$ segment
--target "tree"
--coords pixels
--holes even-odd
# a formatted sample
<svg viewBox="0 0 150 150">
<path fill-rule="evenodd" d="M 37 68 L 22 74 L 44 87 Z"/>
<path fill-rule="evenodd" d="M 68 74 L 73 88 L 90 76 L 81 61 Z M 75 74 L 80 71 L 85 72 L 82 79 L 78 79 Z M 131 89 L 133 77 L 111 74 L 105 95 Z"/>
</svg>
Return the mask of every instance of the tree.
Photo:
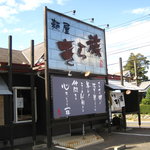
<svg viewBox="0 0 150 150">
<path fill-rule="evenodd" d="M 143 55 L 139 53 L 135 55 L 134 53 L 131 53 L 125 66 L 124 65 L 124 69 L 125 71 L 129 70 L 130 72 L 131 80 L 135 80 L 136 79 L 135 74 L 135 67 L 134 63 L 136 64 L 137 72 L 137 78 L 138 84 L 142 82 L 143 81 L 144 81 L 148 80 L 148 76 L 147 78 L 146 73 L 148 72 L 147 70 L 149 67 L 150 61 L 146 59 L 148 58 L 143 56 L 145 55 Z"/>
</svg>

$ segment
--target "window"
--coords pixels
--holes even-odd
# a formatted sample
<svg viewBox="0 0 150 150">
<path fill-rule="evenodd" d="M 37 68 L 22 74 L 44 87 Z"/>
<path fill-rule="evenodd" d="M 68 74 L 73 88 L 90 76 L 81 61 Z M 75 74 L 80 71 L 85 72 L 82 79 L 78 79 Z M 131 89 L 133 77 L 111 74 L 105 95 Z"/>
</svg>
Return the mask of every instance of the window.
<svg viewBox="0 0 150 150">
<path fill-rule="evenodd" d="M 32 110 L 31 93 L 31 88 L 29 87 L 13 87 L 13 93 L 14 109 L 14 121 L 15 123 L 30 122 L 32 121 Z M 35 99 L 35 111 L 36 109 L 36 88 L 34 89 Z M 35 118 L 37 118 L 37 110 L 35 113 Z"/>
</svg>

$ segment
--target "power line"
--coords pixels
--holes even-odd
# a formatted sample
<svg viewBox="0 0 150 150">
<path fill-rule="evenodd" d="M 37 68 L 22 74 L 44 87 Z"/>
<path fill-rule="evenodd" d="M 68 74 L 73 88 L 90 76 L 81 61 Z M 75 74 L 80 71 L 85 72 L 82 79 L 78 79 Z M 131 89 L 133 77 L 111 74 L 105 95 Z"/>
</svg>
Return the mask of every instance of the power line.
<svg viewBox="0 0 150 150">
<path fill-rule="evenodd" d="M 119 32 L 123 30 L 126 30 L 132 26 L 133 27 L 141 25 L 144 23 L 145 23 L 147 22 L 143 22 L 145 21 L 149 21 L 148 20 L 144 20 L 144 21 L 136 22 L 134 22 L 131 24 L 125 25 L 127 26 L 122 26 L 109 30 L 106 31 L 109 32 L 113 32 L 111 31 L 115 32 L 113 31 L 118 32 Z M 133 24 L 133 23 L 134 23 L 135 24 Z"/>
<path fill-rule="evenodd" d="M 127 49 L 131 49 L 132 47 L 130 46 L 126 47 L 119 48 L 108 52 L 110 53 L 108 54 L 116 52 L 120 52 Z M 150 43 L 150 41 L 142 43 L 139 44 L 146 46 L 144 45 Z M 128 45 L 127 42 L 126 45 Z M 135 45 L 135 44 L 134 43 L 134 45 Z M 133 48 L 134 48 L 135 47 L 133 47 Z"/>
<path fill-rule="evenodd" d="M 122 53 L 128 51 L 136 50 L 137 49 L 150 46 L 150 44 L 146 45 L 145 45 L 137 47 L 124 50 L 116 52 L 109 54 L 107 55 L 112 55 Z"/>
<path fill-rule="evenodd" d="M 110 44 L 114 46 L 111 46 L 111 48 L 114 47 L 121 45 L 124 43 L 129 44 L 134 42 L 138 42 L 136 41 L 143 39 L 141 40 L 146 39 L 150 37 L 149 34 L 149 32 L 147 32 L 150 31 L 149 29 L 148 31 L 145 32 L 141 32 L 143 33 L 138 35 L 140 36 L 135 35 L 137 36 L 132 36 L 132 37 L 125 40 L 124 40 Z M 146 35 L 147 33 L 148 35 Z M 142 39 L 142 37 L 143 37 L 143 38 Z M 129 41 L 129 42 L 128 43 L 128 41 Z"/>
<path fill-rule="evenodd" d="M 137 21 L 135 22 L 145 20 L 147 18 L 149 18 L 150 14 L 148 14 L 146 15 L 132 20 L 130 20 L 124 23 L 122 23 L 112 27 L 113 28 L 109 28 L 107 32 L 114 30 L 119 27 L 122 26 L 120 27 L 128 25 L 129 23 L 133 22 Z"/>
<path fill-rule="evenodd" d="M 114 50 L 109 53 L 112 53 L 107 55 L 112 55 L 128 51 L 135 50 L 139 48 L 146 47 L 150 45 L 142 45 L 144 46 L 134 47 L 136 48 L 125 47 L 120 49 Z M 115 28 L 121 26 L 125 25 L 131 22 L 135 22 L 136 23 L 138 21 L 144 20 L 148 18 L 149 18 L 150 14 L 144 16 L 131 20 L 126 22 L 118 25 L 116 26 L 115 27 Z M 114 44 L 120 45 L 124 44 L 129 45 L 129 43 L 131 43 L 130 39 L 125 40 L 120 42 L 118 42 Z M 141 39 L 141 37 L 136 35 L 136 39 L 142 40 Z M 143 39 L 147 38 L 145 37 L 147 36 L 143 33 L 141 34 L 145 36 L 144 37 Z M 132 37 L 132 40 L 133 38 L 135 43 L 135 38 Z M 134 26 L 136 25 L 140 25 L 138 24 L 134 24 Z M 146 43 L 142 43 L 140 44 L 144 44 Z M 108 32 L 111 31 L 110 29 Z M 112 48 L 112 47 L 113 46 L 109 47 Z M 147 31 L 146 34 L 148 33 Z M 124 49 L 126 50 L 121 50 Z M 136 41 L 137 43 L 137 40 Z M 133 42 L 132 43 L 133 45 Z"/>
</svg>

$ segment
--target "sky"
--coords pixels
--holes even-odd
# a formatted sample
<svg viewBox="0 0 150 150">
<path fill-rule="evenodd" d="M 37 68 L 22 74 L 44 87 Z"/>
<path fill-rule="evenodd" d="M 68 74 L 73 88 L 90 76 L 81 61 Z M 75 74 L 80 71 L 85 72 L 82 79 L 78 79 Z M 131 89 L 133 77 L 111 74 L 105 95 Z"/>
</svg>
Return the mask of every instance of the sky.
<svg viewBox="0 0 150 150">
<path fill-rule="evenodd" d="M 150 0 L 106 0 L 108 1 L 100 0 L 0 0 L 0 47 L 7 48 L 8 46 L 8 36 L 12 34 L 13 40 L 13 49 L 22 50 L 30 46 L 30 42 L 33 38 L 36 44 L 40 43 L 44 41 L 44 7 L 46 6 L 50 9 L 60 12 L 77 19 L 82 20 L 88 23 L 105 29 L 106 35 L 106 48 L 107 54 L 108 72 L 113 74 L 114 73 L 119 72 L 119 57 L 123 57 L 122 58 L 124 66 L 131 52 L 135 54 L 140 53 L 147 57 L 150 61 Z M 71 12 L 72 10 L 76 10 L 76 14 L 74 16 Z M 94 18 L 94 23 L 90 22 L 89 18 Z M 107 28 L 106 24 L 109 24 L 109 28 Z M 148 74 L 150 79 L 150 70 Z"/>
</svg>

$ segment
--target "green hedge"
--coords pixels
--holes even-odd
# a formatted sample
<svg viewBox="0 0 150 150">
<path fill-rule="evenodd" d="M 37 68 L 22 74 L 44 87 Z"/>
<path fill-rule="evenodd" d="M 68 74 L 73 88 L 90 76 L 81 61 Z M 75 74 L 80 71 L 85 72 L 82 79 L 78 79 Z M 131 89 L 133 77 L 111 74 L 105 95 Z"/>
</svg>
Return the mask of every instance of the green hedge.
<svg viewBox="0 0 150 150">
<path fill-rule="evenodd" d="M 140 113 L 143 114 L 150 114 L 150 105 L 148 105 L 140 104 Z"/>
</svg>

